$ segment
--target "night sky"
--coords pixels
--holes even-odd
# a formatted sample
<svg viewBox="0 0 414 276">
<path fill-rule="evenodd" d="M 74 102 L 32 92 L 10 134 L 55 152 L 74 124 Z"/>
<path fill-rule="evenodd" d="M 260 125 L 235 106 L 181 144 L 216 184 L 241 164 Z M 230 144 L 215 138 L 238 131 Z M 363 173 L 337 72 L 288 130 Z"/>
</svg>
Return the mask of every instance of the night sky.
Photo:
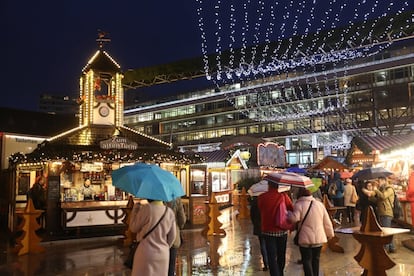
<svg viewBox="0 0 414 276">
<path fill-rule="evenodd" d="M 202 0 L 170 1 L 172 0 L 153 1 L 65 0 L 61 1 L 53 0 L 29 1 L 1 0 L 0 5 L 0 21 L 3 28 L 1 43 L 2 63 L 1 69 L 2 91 L 3 98 L 0 102 L 0 107 L 37 110 L 40 94 L 68 95 L 77 98 L 79 91 L 78 84 L 82 69 L 98 48 L 96 41 L 98 30 L 107 32 L 112 41 L 104 47 L 114 59 L 120 64 L 123 71 L 182 60 L 202 56 L 202 33 L 199 26 L 199 17 L 197 10 L 201 2 L 206 6 L 202 14 L 209 54 L 214 52 L 220 40 L 220 47 L 228 45 L 240 46 L 246 37 L 251 40 L 246 42 L 254 45 L 265 40 L 275 41 L 280 37 L 277 31 L 280 25 L 286 23 L 286 35 L 292 34 L 295 27 L 291 27 L 292 22 L 283 22 L 285 14 L 291 13 L 291 19 L 302 3 L 316 3 L 314 12 L 305 8 L 297 18 L 298 24 L 296 29 L 300 34 L 306 27 L 310 14 L 321 17 L 315 21 L 327 20 L 326 26 L 335 20 L 335 9 L 341 6 L 337 3 L 346 3 L 348 10 L 342 11 L 342 24 L 351 20 L 356 7 L 360 18 L 371 10 L 374 0 L 337 0 L 330 15 L 326 16 L 324 9 L 329 11 L 331 1 L 319 0 L 314 2 L 310 0 L 302 1 L 287 0 L 273 1 L 246 0 L 234 1 Z M 229 20 L 230 4 L 236 5 L 239 12 L 236 16 L 237 26 L 234 30 L 239 34 L 247 33 L 245 37 L 239 36 L 233 44 L 225 28 L 231 26 Z M 279 2 L 279 8 L 275 10 L 274 29 L 269 32 L 269 6 Z M 249 15 L 256 17 L 251 20 L 247 32 L 244 11 L 244 4 L 248 2 Z M 380 15 L 385 10 L 393 1 L 380 0 L 378 9 Z M 408 3 L 409 9 L 413 9 L 414 1 L 402 1 L 395 4 L 396 10 L 404 3 Z M 218 4 L 220 2 L 219 17 L 214 15 Z M 273 35 L 265 38 L 265 33 Z M 219 29 L 217 21 L 222 23 Z M 255 34 L 262 35 L 259 39 Z"/>
<path fill-rule="evenodd" d="M 79 79 L 83 67 L 98 48 L 95 40 L 99 29 L 108 33 L 112 41 L 104 47 L 120 65 L 123 71 L 148 66 L 166 63 L 187 58 L 197 57 L 201 55 L 200 38 L 194 1 L 125 1 L 93 0 L 81 1 L 77 0 L 65 1 L 48 0 L 42 1 L 24 1 L 2 0 L 0 5 L 0 18 L 3 28 L 1 48 L 3 64 L 2 69 L 2 92 L 3 98 L 0 102 L 0 107 L 37 110 L 39 95 L 43 93 L 77 96 Z"/>
</svg>

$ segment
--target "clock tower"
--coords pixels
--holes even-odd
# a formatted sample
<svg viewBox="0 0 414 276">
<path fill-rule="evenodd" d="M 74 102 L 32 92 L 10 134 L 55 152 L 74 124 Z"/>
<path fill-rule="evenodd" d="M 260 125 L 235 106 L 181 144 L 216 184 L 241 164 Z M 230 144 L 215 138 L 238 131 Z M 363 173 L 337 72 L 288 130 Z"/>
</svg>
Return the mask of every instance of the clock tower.
<svg viewBox="0 0 414 276">
<path fill-rule="evenodd" d="M 123 126 L 123 92 L 122 81 L 123 75 L 120 66 L 103 48 L 104 44 L 110 41 L 105 32 L 99 32 L 97 40 L 99 48 L 82 70 L 82 75 L 80 79 L 79 118 L 79 126 L 102 125 Z"/>
</svg>

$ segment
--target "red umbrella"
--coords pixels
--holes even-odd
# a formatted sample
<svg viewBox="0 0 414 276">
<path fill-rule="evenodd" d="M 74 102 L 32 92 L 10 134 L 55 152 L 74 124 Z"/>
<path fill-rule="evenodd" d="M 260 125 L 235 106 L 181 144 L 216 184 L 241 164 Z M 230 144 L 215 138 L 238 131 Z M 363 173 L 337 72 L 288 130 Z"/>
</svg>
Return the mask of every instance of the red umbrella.
<svg viewBox="0 0 414 276">
<path fill-rule="evenodd" d="M 353 176 L 353 172 L 345 171 L 341 172 L 340 173 L 340 178 L 342 179 L 351 178 Z"/>
<path fill-rule="evenodd" d="M 290 172 L 277 172 L 279 173 L 273 172 L 275 173 L 269 173 L 266 177 L 265 175 L 264 180 L 267 180 L 278 184 L 303 188 L 309 188 L 314 186 L 314 185 L 310 178 L 302 175 Z"/>
</svg>

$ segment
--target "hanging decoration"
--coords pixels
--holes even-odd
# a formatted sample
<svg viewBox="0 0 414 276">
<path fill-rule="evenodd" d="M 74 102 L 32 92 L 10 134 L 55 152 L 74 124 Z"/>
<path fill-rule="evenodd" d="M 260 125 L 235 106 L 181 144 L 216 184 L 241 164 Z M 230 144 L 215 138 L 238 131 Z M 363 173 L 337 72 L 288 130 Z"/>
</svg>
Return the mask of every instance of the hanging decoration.
<svg viewBox="0 0 414 276">
<path fill-rule="evenodd" d="M 215 83 L 218 91 L 225 89 L 228 101 L 249 119 L 260 121 L 291 121 L 306 117 L 324 117 L 328 114 L 342 116 L 347 113 L 347 96 L 348 88 L 345 82 L 348 68 L 353 60 L 367 57 L 380 53 L 394 42 L 406 36 L 412 23 L 412 14 L 405 11 L 410 7 L 409 1 L 328 0 L 305 0 L 275 1 L 253 0 L 228 1 L 218 0 L 196 0 L 198 21 L 202 41 L 201 48 L 204 59 L 205 77 Z"/>
</svg>

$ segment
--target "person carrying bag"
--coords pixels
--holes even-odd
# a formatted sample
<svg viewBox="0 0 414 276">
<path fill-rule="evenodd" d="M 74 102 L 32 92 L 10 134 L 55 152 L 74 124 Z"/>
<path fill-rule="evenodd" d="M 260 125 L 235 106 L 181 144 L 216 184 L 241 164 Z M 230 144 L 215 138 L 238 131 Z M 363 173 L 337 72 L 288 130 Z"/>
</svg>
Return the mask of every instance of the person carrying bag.
<svg viewBox="0 0 414 276">
<path fill-rule="evenodd" d="M 301 222 L 297 235 L 297 243 L 299 246 L 304 273 L 305 276 L 315 276 L 319 275 L 319 268 L 320 256 L 322 245 L 328 241 L 328 238 L 334 237 L 334 232 L 332 223 L 329 215 L 323 203 L 314 199 L 310 191 L 304 188 L 301 188 L 298 194 L 298 198 L 294 205 L 293 212 L 289 213 L 289 220 L 293 223 Z"/>
<path fill-rule="evenodd" d="M 148 199 L 149 204 L 135 204 L 130 216 L 129 230 L 136 234 L 136 240 L 140 241 L 135 251 L 132 268 L 131 276 L 142 275 L 167 275 L 169 266 L 169 261 L 170 249 L 176 238 L 177 233 L 175 216 L 173 211 L 169 208 L 160 200 L 152 200 Z M 146 233 L 151 232 L 150 235 Z"/>
<path fill-rule="evenodd" d="M 139 241 L 135 240 L 131 243 L 129 252 L 127 258 L 124 263 L 125 266 L 131 269 L 132 269 L 134 257 L 136 250 L 139 245 L 140 242 L 141 241 L 145 239 L 158 225 L 164 217 L 167 211 L 167 207 L 166 207 L 164 212 L 160 219 L 158 221 L 143 237 L 140 241 Z"/>
<path fill-rule="evenodd" d="M 303 223 L 299 225 L 293 240 L 295 245 L 299 245 L 299 236 L 301 228 L 302 225 L 305 221 L 308 215 L 312 205 L 313 201 L 311 201 L 311 202 L 305 215 L 305 216 L 302 221 L 302 222 Z"/>
</svg>

